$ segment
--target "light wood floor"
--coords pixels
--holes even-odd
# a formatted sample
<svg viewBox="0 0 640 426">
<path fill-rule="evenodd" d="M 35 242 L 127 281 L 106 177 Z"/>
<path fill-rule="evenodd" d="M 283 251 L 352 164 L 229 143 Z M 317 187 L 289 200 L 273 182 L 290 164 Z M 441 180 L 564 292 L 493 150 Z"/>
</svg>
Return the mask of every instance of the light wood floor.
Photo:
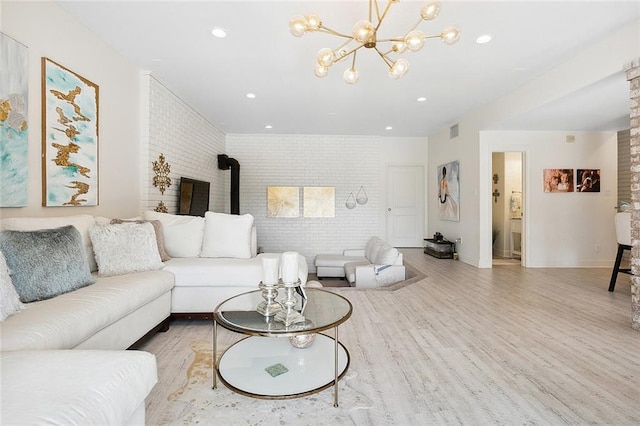
<svg viewBox="0 0 640 426">
<path fill-rule="evenodd" d="M 478 269 L 457 261 L 436 259 L 423 254 L 421 249 L 402 249 L 406 261 L 425 275 L 425 279 L 394 290 L 362 290 L 354 288 L 330 288 L 350 300 L 354 307 L 352 318 L 340 327 L 340 339 L 350 351 L 352 368 L 360 374 L 352 380 L 366 381 L 369 385 L 363 392 L 377 405 L 375 413 L 362 410 L 354 424 L 591 424 L 640 425 L 640 333 L 631 329 L 630 277 L 620 273 L 615 293 L 607 291 L 611 271 L 607 269 L 538 269 L 496 265 L 493 269 Z M 178 351 L 180 335 L 189 332 L 203 339 L 211 339 L 211 323 L 183 322 L 173 325 L 169 333 L 159 333 L 144 349 L 156 353 L 161 377 L 150 398 L 175 378 L 162 367 L 166 351 Z M 155 403 L 148 406 L 147 419 L 152 422 L 161 408 Z M 238 336 L 223 330 L 218 337 L 228 344 Z M 332 424 L 331 420 L 316 419 L 318 424 Z"/>
</svg>

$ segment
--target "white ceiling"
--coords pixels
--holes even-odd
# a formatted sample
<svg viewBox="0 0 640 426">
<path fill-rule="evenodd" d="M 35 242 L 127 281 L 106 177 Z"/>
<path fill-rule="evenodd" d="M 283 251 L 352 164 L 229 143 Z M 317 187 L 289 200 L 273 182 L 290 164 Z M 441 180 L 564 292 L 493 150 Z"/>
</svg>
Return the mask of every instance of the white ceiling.
<svg viewBox="0 0 640 426">
<path fill-rule="evenodd" d="M 327 77 L 318 80 L 313 74 L 316 52 L 323 47 L 337 47 L 340 41 L 335 37 L 315 32 L 296 39 L 288 30 L 289 18 L 299 14 L 318 13 L 326 26 L 348 34 L 356 21 L 367 17 L 367 1 L 99 1 L 56 1 L 109 44 L 143 69 L 148 71 L 225 133 L 249 133 L 426 136 L 453 124 L 465 114 L 511 91 L 554 67 L 617 28 L 640 18 L 640 1 L 443 1 L 439 18 L 419 26 L 424 33 L 437 34 L 450 23 L 461 27 L 462 35 L 459 44 L 448 46 L 436 39 L 430 40 L 420 52 L 405 54 L 410 63 L 409 73 L 398 81 L 389 78 L 384 64 L 372 50 L 358 53 L 357 65 L 360 71 L 360 80 L 354 87 L 343 83 L 342 74 L 349 64 L 340 63 L 334 66 Z M 628 83 L 621 73 L 509 122 L 496 123 L 496 128 L 527 130 L 618 130 L 628 127 L 629 99 Z M 394 5 L 379 32 L 379 38 L 401 35 L 415 21 L 422 2 L 405 1 Z M 216 39 L 209 34 L 213 27 L 223 27 L 229 35 L 224 39 Z M 477 45 L 475 39 L 486 32 L 495 36 L 490 44 Z M 255 100 L 244 97 L 249 92 L 257 94 Z M 427 102 L 416 102 L 419 96 L 427 97 Z"/>
</svg>

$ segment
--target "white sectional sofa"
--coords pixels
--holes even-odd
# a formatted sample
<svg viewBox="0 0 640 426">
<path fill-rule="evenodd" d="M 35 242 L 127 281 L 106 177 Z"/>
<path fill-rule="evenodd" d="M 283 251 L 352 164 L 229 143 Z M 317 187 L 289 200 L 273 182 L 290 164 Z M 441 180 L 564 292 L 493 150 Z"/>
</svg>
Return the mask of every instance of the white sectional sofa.
<svg viewBox="0 0 640 426">
<path fill-rule="evenodd" d="M 0 279 L 2 318 L 0 325 L 0 353 L 2 357 L 2 424 L 18 424 L 35 417 L 43 421 L 62 418 L 47 411 L 53 407 L 48 399 L 67 389 L 60 385 L 77 365 L 91 379 L 102 369 L 100 360 L 106 350 L 119 360 L 111 371 L 115 378 L 131 365 L 141 363 L 145 366 L 141 380 L 148 385 L 137 388 L 135 407 L 122 413 L 116 424 L 144 423 L 144 409 L 140 418 L 139 406 L 144 407 L 144 399 L 157 379 L 154 358 L 134 351 L 116 352 L 130 347 L 154 332 L 168 329 L 171 316 L 210 317 L 217 304 L 236 294 L 257 289 L 262 276 L 262 254 L 256 255 L 257 239 L 252 217 L 207 212 L 206 218 L 147 212 L 143 216 L 112 224 L 112 219 L 81 215 L 47 218 L 11 218 L 0 221 L 0 250 L 5 279 Z M 42 357 L 51 357 L 52 365 L 60 367 L 46 375 L 29 375 L 34 381 L 33 388 L 41 388 L 42 403 L 35 404 L 41 408 L 23 418 L 19 416 L 21 400 L 12 390 L 5 365 L 15 365 L 15 371 L 28 371 L 30 361 Z M 85 407 L 86 420 L 70 423 L 105 424 L 99 420 L 109 409 L 109 402 L 119 404 L 117 399 L 100 401 L 101 407 Z M 7 317 L 6 281 L 27 303 L 16 302 Z M 300 255 L 298 264 L 301 284 L 307 281 L 307 264 Z M 81 362 L 68 352 L 82 352 L 87 362 Z M 77 385 L 99 389 L 88 380 Z M 13 275 L 9 280 L 6 270 L 8 265 Z M 13 373 L 11 380 L 19 381 Z"/>
<path fill-rule="evenodd" d="M 345 249 L 342 254 L 321 254 L 317 255 L 314 262 L 318 279 L 331 277 L 338 278 L 346 278 L 351 286 L 362 287 L 381 287 L 405 280 L 406 272 L 403 262 L 403 254 L 383 240 L 377 237 L 371 237 L 364 249 Z"/>
</svg>

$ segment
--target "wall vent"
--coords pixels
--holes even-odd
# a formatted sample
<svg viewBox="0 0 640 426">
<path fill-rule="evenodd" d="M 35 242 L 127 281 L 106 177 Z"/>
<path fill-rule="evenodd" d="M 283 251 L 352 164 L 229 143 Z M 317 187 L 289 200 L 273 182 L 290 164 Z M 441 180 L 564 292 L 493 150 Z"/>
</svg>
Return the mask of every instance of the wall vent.
<svg viewBox="0 0 640 426">
<path fill-rule="evenodd" d="M 456 124 L 450 127 L 450 139 L 456 138 L 459 134 L 459 123 Z"/>
</svg>

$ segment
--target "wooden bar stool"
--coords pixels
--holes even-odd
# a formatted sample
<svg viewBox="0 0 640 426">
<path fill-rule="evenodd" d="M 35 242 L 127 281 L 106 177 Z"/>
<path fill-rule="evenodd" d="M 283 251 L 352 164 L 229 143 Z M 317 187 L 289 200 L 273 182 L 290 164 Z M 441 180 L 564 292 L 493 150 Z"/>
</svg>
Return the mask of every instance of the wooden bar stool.
<svg viewBox="0 0 640 426">
<path fill-rule="evenodd" d="M 618 273 L 632 274 L 631 269 L 621 269 L 620 266 L 624 251 L 625 250 L 631 250 L 631 235 L 630 212 L 622 212 L 615 215 L 615 224 L 616 236 L 618 244 L 618 248 L 608 291 L 613 292 L 614 290 Z"/>
</svg>

